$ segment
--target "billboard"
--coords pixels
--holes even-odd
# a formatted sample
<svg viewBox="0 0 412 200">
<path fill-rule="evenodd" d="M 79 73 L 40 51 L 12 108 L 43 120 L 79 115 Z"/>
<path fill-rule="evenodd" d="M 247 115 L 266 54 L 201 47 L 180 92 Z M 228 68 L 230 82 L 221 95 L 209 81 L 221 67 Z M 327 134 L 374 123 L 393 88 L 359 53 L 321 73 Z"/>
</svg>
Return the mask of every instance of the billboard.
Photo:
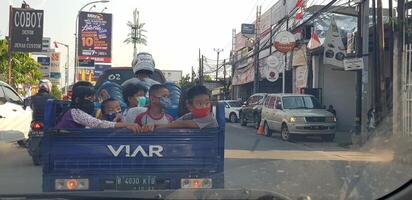
<svg viewBox="0 0 412 200">
<path fill-rule="evenodd" d="M 43 10 L 26 9 L 18 8 L 12 8 L 10 5 L 9 30 L 9 36 L 11 36 L 11 50 L 14 52 L 42 52 L 43 27 L 43 22 L 44 14 Z"/>
<path fill-rule="evenodd" d="M 79 59 L 87 60 L 92 59 L 96 61 L 96 62 L 109 63 L 111 62 L 112 30 L 112 15 L 104 13 L 84 12 L 80 12 L 79 17 L 79 24 L 78 31 L 79 29 L 78 46 L 78 52 Z"/>
<path fill-rule="evenodd" d="M 50 71 L 53 72 L 60 72 L 60 53 L 58 52 L 53 52 L 55 53 L 51 53 L 51 58 Z"/>
<path fill-rule="evenodd" d="M 241 33 L 245 35 L 251 35 L 255 34 L 255 24 L 241 24 Z"/>
<path fill-rule="evenodd" d="M 37 57 L 37 61 L 41 66 L 40 65 L 40 70 L 42 74 L 42 77 L 49 77 L 50 69 L 51 60 L 50 57 Z"/>
</svg>

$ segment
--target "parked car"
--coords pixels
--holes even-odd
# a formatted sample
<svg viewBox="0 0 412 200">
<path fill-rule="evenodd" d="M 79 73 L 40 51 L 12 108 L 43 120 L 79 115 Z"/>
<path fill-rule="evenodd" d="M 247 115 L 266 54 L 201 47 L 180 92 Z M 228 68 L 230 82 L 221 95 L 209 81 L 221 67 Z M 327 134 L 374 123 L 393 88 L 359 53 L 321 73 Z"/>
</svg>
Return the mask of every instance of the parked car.
<svg viewBox="0 0 412 200">
<path fill-rule="evenodd" d="M 267 95 L 267 93 L 256 93 L 249 97 L 248 99 L 243 105 L 239 112 L 240 120 L 240 122 L 242 126 L 246 126 L 248 122 L 249 123 L 254 123 L 256 128 L 258 128 L 261 120 L 261 113 L 263 102 L 264 102 Z"/>
<path fill-rule="evenodd" d="M 0 130 L 2 137 L 8 137 L 1 139 L 8 142 L 12 142 L 16 141 L 20 146 L 25 146 L 25 142 L 28 138 L 28 134 L 32 118 L 32 112 L 30 108 L 25 105 L 22 98 L 11 86 L 4 82 L 0 81 Z M 24 134 L 17 134 L 22 133 Z"/>
<path fill-rule="evenodd" d="M 230 121 L 230 122 L 234 123 L 238 122 L 239 116 L 239 112 L 242 106 L 242 105 L 241 101 L 237 100 L 221 100 L 223 101 L 218 101 L 224 103 L 225 107 L 225 119 Z"/>
<path fill-rule="evenodd" d="M 320 136 L 327 141 L 333 141 L 336 129 L 336 119 L 333 114 L 325 110 L 325 106 L 321 105 L 317 99 L 313 95 L 291 94 L 269 94 L 264 103 L 262 110 L 262 117 L 264 128 L 264 134 L 267 136 L 271 136 L 273 131 L 277 131 L 281 133 L 281 138 L 286 141 L 293 140 L 293 137 L 299 135 L 303 136 L 316 135 Z"/>
</svg>

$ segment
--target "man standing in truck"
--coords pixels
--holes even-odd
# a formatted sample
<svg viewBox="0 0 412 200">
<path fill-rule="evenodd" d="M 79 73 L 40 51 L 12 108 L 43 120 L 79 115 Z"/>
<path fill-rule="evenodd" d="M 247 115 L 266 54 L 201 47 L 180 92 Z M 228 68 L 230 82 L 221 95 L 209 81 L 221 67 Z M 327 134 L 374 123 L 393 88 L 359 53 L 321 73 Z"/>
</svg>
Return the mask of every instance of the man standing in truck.
<svg viewBox="0 0 412 200">
<path fill-rule="evenodd" d="M 145 52 L 141 52 L 136 55 L 132 62 L 132 68 L 135 75 L 136 76 L 126 81 L 122 84 L 123 87 L 129 84 L 135 84 L 133 85 L 139 84 L 143 85 L 148 90 L 149 90 L 151 86 L 156 84 L 160 84 L 160 83 L 150 78 L 150 77 L 154 72 L 155 67 L 155 63 L 151 54 Z"/>
</svg>

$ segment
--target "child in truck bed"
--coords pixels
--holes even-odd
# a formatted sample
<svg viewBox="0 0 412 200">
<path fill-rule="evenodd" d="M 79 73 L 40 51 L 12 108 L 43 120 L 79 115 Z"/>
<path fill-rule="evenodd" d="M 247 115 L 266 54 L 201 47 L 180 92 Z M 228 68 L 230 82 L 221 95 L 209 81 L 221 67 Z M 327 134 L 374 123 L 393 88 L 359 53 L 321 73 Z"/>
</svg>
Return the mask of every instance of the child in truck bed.
<svg viewBox="0 0 412 200">
<path fill-rule="evenodd" d="M 190 112 L 184 115 L 175 121 L 171 123 L 163 125 L 158 125 L 150 127 L 143 127 L 143 131 L 151 131 L 155 128 L 188 128 L 197 129 L 210 128 L 214 128 L 218 127 L 218 123 L 211 111 L 211 106 L 209 90 L 204 86 L 198 85 L 189 89 L 186 95 L 186 106 Z"/>
<path fill-rule="evenodd" d="M 141 126 L 147 125 L 151 125 L 151 126 L 155 125 L 166 124 L 173 122 L 173 117 L 166 113 L 167 112 L 163 111 L 171 106 L 171 102 L 169 98 L 169 91 L 165 85 L 159 84 L 155 84 L 150 87 L 149 92 L 149 99 L 150 103 L 146 112 L 143 112 L 137 115 L 135 122 Z"/>
</svg>

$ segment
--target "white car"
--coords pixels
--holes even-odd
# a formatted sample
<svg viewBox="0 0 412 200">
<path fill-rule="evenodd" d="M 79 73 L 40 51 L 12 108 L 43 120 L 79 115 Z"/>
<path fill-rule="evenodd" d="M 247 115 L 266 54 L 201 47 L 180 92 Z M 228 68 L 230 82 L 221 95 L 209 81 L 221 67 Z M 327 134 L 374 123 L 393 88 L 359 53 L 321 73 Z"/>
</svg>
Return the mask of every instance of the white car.
<svg viewBox="0 0 412 200">
<path fill-rule="evenodd" d="M 18 94 L 11 86 L 4 82 L 0 81 L 0 141 L 7 142 L 17 142 L 21 145 L 24 144 L 25 140 L 28 139 L 28 133 L 30 129 L 30 125 L 32 120 L 32 112 L 30 108 L 24 105 L 24 101 L 22 99 Z"/>
<path fill-rule="evenodd" d="M 241 101 L 237 100 L 222 100 L 218 102 L 223 102 L 225 105 L 225 119 L 229 120 L 230 122 L 234 123 L 238 122 L 239 118 L 239 112 L 242 106 L 242 105 Z"/>
</svg>

